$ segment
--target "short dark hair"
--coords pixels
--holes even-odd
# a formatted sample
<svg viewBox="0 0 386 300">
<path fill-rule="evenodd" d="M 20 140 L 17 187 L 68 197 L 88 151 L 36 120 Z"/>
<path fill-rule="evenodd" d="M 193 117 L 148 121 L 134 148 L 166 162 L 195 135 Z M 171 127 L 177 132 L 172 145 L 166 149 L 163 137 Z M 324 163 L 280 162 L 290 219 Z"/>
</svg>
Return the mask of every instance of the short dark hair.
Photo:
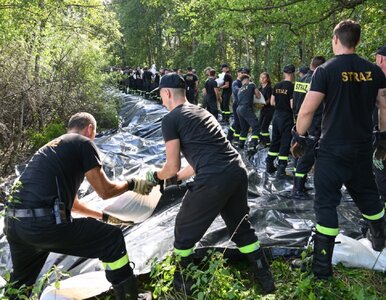
<svg viewBox="0 0 386 300">
<path fill-rule="evenodd" d="M 361 27 L 359 23 L 349 19 L 350 20 L 346 20 L 342 21 L 335 26 L 333 33 L 340 41 L 342 45 L 348 48 L 355 48 L 359 42 L 361 33 Z"/>
<path fill-rule="evenodd" d="M 72 116 L 71 117 L 68 123 L 68 129 L 75 129 L 82 130 L 91 124 L 96 128 L 96 121 L 94 117 L 90 114 L 86 112 L 81 112 L 77 113 Z"/>
<path fill-rule="evenodd" d="M 209 75 L 211 76 L 215 76 L 216 72 L 216 71 L 212 69 L 210 70 L 209 71 Z"/>
<path fill-rule="evenodd" d="M 322 56 L 316 56 L 312 58 L 311 62 L 311 66 L 315 69 L 319 66 L 325 63 L 326 59 Z"/>
<path fill-rule="evenodd" d="M 250 76 L 246 74 L 244 74 L 240 77 L 240 81 L 242 81 L 246 79 L 248 79 L 249 81 L 250 77 Z"/>
</svg>

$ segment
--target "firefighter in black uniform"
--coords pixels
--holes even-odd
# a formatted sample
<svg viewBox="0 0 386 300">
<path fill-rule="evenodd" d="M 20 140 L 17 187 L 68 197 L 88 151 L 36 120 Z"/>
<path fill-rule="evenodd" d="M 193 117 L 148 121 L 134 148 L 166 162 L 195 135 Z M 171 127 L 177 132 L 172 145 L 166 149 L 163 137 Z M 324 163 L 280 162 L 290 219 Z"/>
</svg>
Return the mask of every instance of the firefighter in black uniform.
<svg viewBox="0 0 386 300">
<path fill-rule="evenodd" d="M 203 109 L 186 101 L 185 93 L 185 83 L 182 77 L 176 74 L 171 74 L 161 78 L 160 93 L 164 105 L 170 112 L 162 119 L 162 131 L 166 149 L 166 162 L 161 170 L 147 173 L 147 179 L 155 184 L 174 177 L 175 181 L 183 180 L 194 175 L 194 181 L 189 183 L 187 192 L 184 197 L 179 211 L 176 217 L 174 249 L 175 254 L 181 257 L 181 266 L 174 274 L 174 288 L 180 291 L 185 290 L 182 285 L 186 284 L 186 291 L 189 292 L 192 281 L 191 277 L 186 276 L 185 269 L 192 260 L 195 244 L 200 240 L 216 217 L 220 214 L 225 222 L 229 233 L 241 252 L 245 254 L 250 261 L 254 276 L 261 284 L 264 292 L 268 293 L 274 290 L 274 282 L 266 259 L 254 231 L 246 217 L 249 211 L 247 200 L 247 194 L 248 182 L 246 170 L 240 156 L 227 139 L 220 125 L 210 113 Z M 181 161 L 180 150 L 190 165 L 180 170 Z"/>
<path fill-rule="evenodd" d="M 241 130 L 239 118 L 237 114 L 238 100 L 238 92 L 242 85 L 240 79 L 243 74 L 247 74 L 247 69 L 245 68 L 239 68 L 237 72 L 237 76 L 236 80 L 234 80 L 232 84 L 233 106 L 232 105 L 233 113 L 233 122 L 229 128 L 228 130 L 227 139 L 233 143 L 236 147 L 238 145 L 240 134 L 240 130 Z"/>
<path fill-rule="evenodd" d="M 292 107 L 293 103 L 293 84 L 292 82 L 295 69 L 294 65 L 288 65 L 283 68 L 284 76 L 284 80 L 278 83 L 274 87 L 271 99 L 271 105 L 275 106 L 272 124 L 272 140 L 266 160 L 266 172 L 271 173 L 276 172 L 276 168 L 274 164 L 275 159 L 278 158 L 278 162 L 276 177 L 280 179 L 285 178 L 286 174 L 285 170 L 288 162 L 288 155 L 290 150 L 291 136 L 291 129 L 294 124 Z"/>
<path fill-rule="evenodd" d="M 38 150 L 31 159 L 20 177 L 18 186 L 7 204 L 5 212 L 5 233 L 9 243 L 13 266 L 10 281 L 16 289 L 22 286 L 32 287 L 40 272 L 50 252 L 60 253 L 90 258 L 98 258 L 103 262 L 107 280 L 112 283 L 118 299 L 137 299 L 137 290 L 135 277 L 130 266 L 123 235 L 119 228 L 96 220 L 98 218 L 108 222 L 110 217 L 102 212 L 92 210 L 80 202 L 77 196 L 77 191 L 85 176 L 98 194 L 104 199 L 119 195 L 129 190 L 142 194 L 148 194 L 154 186 L 145 180 L 135 179 L 119 182 L 113 182 L 109 180 L 103 170 L 96 147 L 92 141 L 95 137 L 96 131 L 96 122 L 93 116 L 87 113 L 77 113 L 69 119 L 68 133 L 53 140 Z M 71 218 L 71 211 L 82 213 L 93 218 Z"/>
<path fill-rule="evenodd" d="M 250 141 L 248 146 L 248 150 L 255 151 L 259 141 L 259 135 L 260 129 L 258 119 L 255 114 L 253 110 L 253 106 L 254 96 L 260 99 L 260 93 L 258 89 L 255 84 L 250 82 L 250 76 L 246 74 L 243 74 L 240 79 L 243 86 L 239 89 L 238 96 L 238 101 L 237 114 L 239 118 L 241 129 L 238 147 L 243 150 L 245 142 L 247 139 L 248 131 L 251 126 L 252 132 Z"/>
<path fill-rule="evenodd" d="M 321 125 L 323 105 L 320 105 L 314 115 L 311 126 L 308 131 L 309 143 L 306 153 L 296 161 L 294 172 L 295 174 L 294 179 L 293 194 L 296 199 L 305 199 L 307 195 L 305 185 L 308 173 L 311 169 L 315 161 L 314 148 L 320 137 L 321 131 Z M 299 82 L 295 82 L 294 93 L 294 107 L 296 98 L 298 109 L 297 107 L 296 117 L 301 105 L 308 90 L 314 70 L 325 62 L 325 58 L 322 56 L 316 56 L 311 61 L 310 68 L 308 72 Z"/>
<path fill-rule="evenodd" d="M 217 104 L 219 99 L 219 92 L 216 80 L 215 79 L 215 70 L 212 69 L 208 71 L 209 75 L 208 78 L 205 83 L 204 88 L 204 94 L 206 105 L 207 110 L 217 119 L 218 117 L 218 108 Z"/>
<path fill-rule="evenodd" d="M 270 75 L 266 72 L 260 73 L 260 81 L 261 85 L 258 90 L 263 94 L 266 103 L 261 110 L 259 121 L 260 133 L 260 141 L 263 146 L 270 146 L 270 139 L 269 126 L 271 123 L 274 111 L 274 107 L 270 105 L 270 101 L 272 94 L 272 89 Z"/>
<path fill-rule="evenodd" d="M 314 237 L 314 249 L 312 267 L 312 271 L 319 279 L 327 279 L 333 275 L 331 263 L 335 240 L 339 231 L 338 218 L 336 210 L 341 200 L 341 188 L 343 184 L 360 210 L 364 218 L 369 221 L 372 247 L 377 251 L 382 251 L 385 245 L 384 226 L 384 207 L 380 200 L 372 171 L 372 114 L 376 101 L 381 101 L 382 88 L 384 94 L 386 85 L 384 75 L 379 67 L 360 57 L 354 51 L 359 42 L 361 29 L 359 24 L 351 20 L 345 20 L 336 25 L 333 32 L 332 45 L 334 57 L 316 69 L 313 75 L 310 87 L 299 113 L 294 138 L 294 143 L 291 150 L 295 158 L 303 153 L 307 143 L 307 131 L 311 124 L 314 113 L 323 101 L 324 107 L 322 118 L 322 131 L 315 166 L 315 176 L 314 180 L 316 193 L 314 206 L 316 217 L 316 231 Z M 381 118 L 386 117 L 384 109 Z"/>
<path fill-rule="evenodd" d="M 231 113 L 229 108 L 231 95 L 232 95 L 232 77 L 230 73 L 229 68 L 227 64 L 224 64 L 221 66 L 224 77 L 224 84 L 218 87 L 222 90 L 221 96 L 222 100 L 220 106 L 222 113 L 222 119 L 225 123 L 229 123 L 229 118 Z"/>
<path fill-rule="evenodd" d="M 184 77 L 186 84 L 186 93 L 187 99 L 190 103 L 195 104 L 197 104 L 195 95 L 198 89 L 198 77 L 192 72 L 193 68 L 192 67 L 188 67 L 187 70 L 188 70 L 187 74 L 184 75 Z"/>
</svg>

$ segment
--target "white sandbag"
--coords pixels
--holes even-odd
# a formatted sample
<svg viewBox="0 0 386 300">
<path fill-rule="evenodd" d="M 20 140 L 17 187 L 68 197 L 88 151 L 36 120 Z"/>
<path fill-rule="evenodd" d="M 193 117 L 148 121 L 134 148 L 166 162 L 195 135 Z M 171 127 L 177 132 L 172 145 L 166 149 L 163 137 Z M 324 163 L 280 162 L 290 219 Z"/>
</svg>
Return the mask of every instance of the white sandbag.
<svg viewBox="0 0 386 300">
<path fill-rule="evenodd" d="M 224 72 L 219 74 L 217 79 L 215 80 L 217 83 L 217 87 L 219 87 L 223 85 L 224 85 L 224 78 L 225 74 Z"/>
<path fill-rule="evenodd" d="M 107 281 L 104 271 L 98 271 L 94 272 L 90 272 L 72 277 L 61 281 L 59 281 L 59 287 L 57 290 L 54 283 L 46 287 L 40 297 L 40 300 L 76 300 L 85 299 L 97 296 L 109 290 L 111 286 L 111 283 Z"/>
<path fill-rule="evenodd" d="M 123 194 L 110 200 L 111 204 L 105 207 L 104 210 L 111 215 L 124 221 L 131 221 L 135 223 L 139 223 L 142 222 L 151 216 L 161 197 L 162 196 L 158 186 L 156 186 L 149 195 L 145 196 L 130 191 Z"/>
<path fill-rule="evenodd" d="M 386 272 L 386 249 L 382 253 L 372 250 L 371 243 L 368 239 L 364 238 L 360 240 L 353 239 L 345 235 L 339 234 L 336 239 L 337 244 L 335 244 L 332 261 L 333 265 L 334 264 L 342 263 L 345 267 L 350 267 L 371 269 L 379 271 Z"/>
</svg>

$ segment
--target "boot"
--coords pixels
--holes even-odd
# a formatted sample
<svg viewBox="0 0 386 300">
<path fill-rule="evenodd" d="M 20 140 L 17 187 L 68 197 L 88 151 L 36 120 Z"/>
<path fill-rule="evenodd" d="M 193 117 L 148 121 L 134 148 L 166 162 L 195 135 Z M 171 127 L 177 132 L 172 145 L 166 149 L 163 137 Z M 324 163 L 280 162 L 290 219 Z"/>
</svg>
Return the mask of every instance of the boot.
<svg viewBox="0 0 386 300">
<path fill-rule="evenodd" d="M 269 264 L 263 251 L 260 247 L 259 249 L 251 253 L 247 254 L 247 257 L 251 265 L 251 271 L 254 277 L 260 284 L 264 293 L 266 294 L 271 293 L 275 290 L 274 280 L 271 273 Z"/>
<path fill-rule="evenodd" d="M 252 139 L 251 139 L 248 145 L 248 151 L 256 151 L 256 148 L 259 142 L 258 139 L 254 138 Z"/>
<path fill-rule="evenodd" d="M 276 177 L 278 179 L 285 179 L 287 177 L 286 172 L 286 165 L 284 164 L 278 164 L 277 168 Z"/>
<path fill-rule="evenodd" d="M 228 130 L 227 137 L 228 141 L 232 142 L 232 141 L 234 138 L 234 133 L 230 127 Z"/>
<path fill-rule="evenodd" d="M 134 274 L 133 274 L 125 280 L 121 282 L 118 284 L 113 284 L 113 287 L 116 297 L 117 300 L 137 300 L 138 298 L 138 291 L 137 287 L 136 278 Z"/>
<path fill-rule="evenodd" d="M 369 226 L 369 230 L 367 232 L 367 238 L 371 241 L 372 245 L 372 248 L 376 251 L 381 251 L 384 249 L 385 245 L 385 219 L 384 217 L 380 219 L 375 221 L 370 221 L 368 222 Z"/>
<path fill-rule="evenodd" d="M 316 232 L 314 236 L 313 235 L 314 244 L 313 257 L 311 269 L 312 273 L 319 279 L 327 279 L 333 276 L 332 264 L 332 258 L 335 241 L 335 236 L 329 236 Z"/>
<path fill-rule="evenodd" d="M 275 157 L 273 157 L 267 156 L 265 163 L 266 161 L 266 172 L 270 174 L 274 173 L 277 169 L 274 164 L 274 161 Z"/>
<path fill-rule="evenodd" d="M 269 135 L 267 136 L 261 135 L 260 140 L 261 145 L 265 146 L 263 147 L 268 147 L 270 144 L 270 139 Z"/>
<path fill-rule="evenodd" d="M 240 140 L 239 138 L 237 146 L 238 149 L 244 149 L 245 141 L 246 140 Z"/>
<path fill-rule="evenodd" d="M 296 177 L 295 175 L 294 179 L 293 192 L 293 197 L 297 199 L 304 199 L 308 198 L 308 195 L 306 191 L 305 184 L 306 180 L 306 176 L 302 177 Z"/>
<path fill-rule="evenodd" d="M 181 260 L 177 266 L 176 270 L 174 274 L 173 282 L 173 286 L 176 292 L 178 292 L 182 293 L 186 295 L 192 295 L 192 287 L 195 282 L 191 276 L 189 276 L 189 272 L 188 268 L 189 264 L 193 263 L 193 258 L 191 254 L 190 256 L 186 257 L 181 257 Z"/>
</svg>

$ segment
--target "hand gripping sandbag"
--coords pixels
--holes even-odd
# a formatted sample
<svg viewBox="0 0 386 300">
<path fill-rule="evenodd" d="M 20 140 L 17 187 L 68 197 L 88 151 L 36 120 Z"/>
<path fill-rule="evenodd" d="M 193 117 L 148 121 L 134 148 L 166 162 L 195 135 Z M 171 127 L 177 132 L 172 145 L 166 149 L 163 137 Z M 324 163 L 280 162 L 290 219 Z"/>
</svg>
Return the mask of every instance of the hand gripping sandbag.
<svg viewBox="0 0 386 300">
<path fill-rule="evenodd" d="M 260 96 L 258 99 L 255 95 L 254 97 L 253 104 L 253 109 L 254 113 L 258 119 L 260 117 L 260 113 L 262 108 L 263 108 L 266 103 L 266 101 L 262 93 L 260 91 Z"/>
</svg>

